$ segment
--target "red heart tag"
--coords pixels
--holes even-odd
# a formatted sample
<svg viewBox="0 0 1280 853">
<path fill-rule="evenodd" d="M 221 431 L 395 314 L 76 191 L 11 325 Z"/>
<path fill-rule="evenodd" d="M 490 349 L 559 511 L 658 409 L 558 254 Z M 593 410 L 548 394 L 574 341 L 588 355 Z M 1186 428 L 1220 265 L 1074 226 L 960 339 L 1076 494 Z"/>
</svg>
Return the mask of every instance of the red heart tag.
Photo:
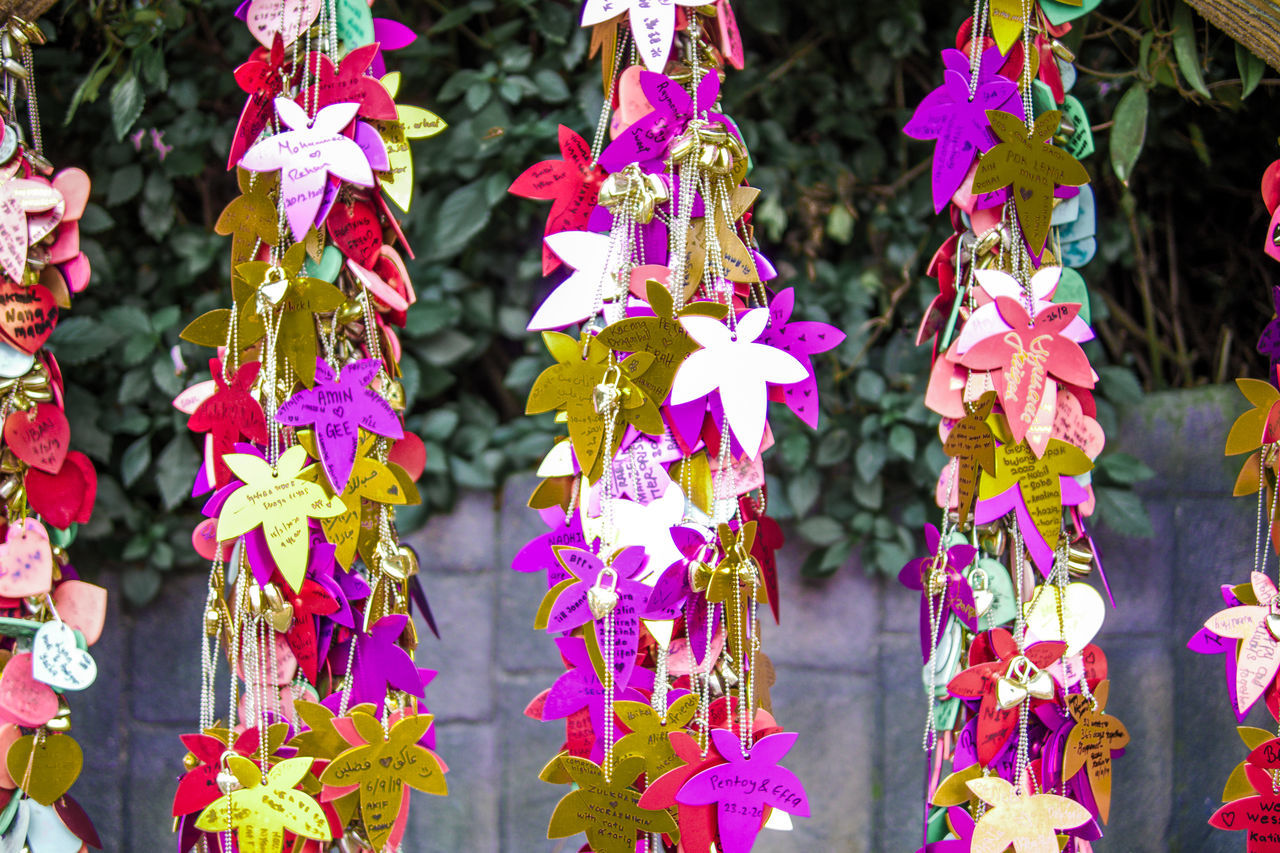
<svg viewBox="0 0 1280 853">
<path fill-rule="evenodd" d="M 422 475 L 426 462 L 426 448 L 421 438 L 405 430 L 403 437 L 395 441 L 389 452 L 388 461 L 396 464 L 406 471 L 413 481 L 418 480 Z"/>
<path fill-rule="evenodd" d="M 29 469 L 23 481 L 31 507 L 56 528 L 64 529 L 73 523 L 85 523 L 89 521 L 96 496 L 97 482 L 96 473 L 91 462 L 82 452 L 70 451 L 61 469 L 55 474 L 50 474 L 34 469 Z"/>
<path fill-rule="evenodd" d="M 37 285 L 28 288 L 7 280 L 0 281 L 0 333 L 16 346 L 28 353 L 35 353 L 49 337 L 56 325 L 58 313 L 54 296 L 47 288 Z"/>
<path fill-rule="evenodd" d="M 382 229 L 378 222 L 377 209 L 371 204 L 360 199 L 351 202 L 335 204 L 327 219 L 328 230 L 335 244 L 345 255 L 364 267 L 371 268 L 376 264 L 382 244 Z"/>
<path fill-rule="evenodd" d="M 35 468 L 51 473 L 59 471 L 67 456 L 70 433 L 69 423 L 62 409 L 51 403 L 40 403 L 30 411 L 15 411 L 6 419 L 3 430 L 4 439 L 20 460 Z"/>
</svg>

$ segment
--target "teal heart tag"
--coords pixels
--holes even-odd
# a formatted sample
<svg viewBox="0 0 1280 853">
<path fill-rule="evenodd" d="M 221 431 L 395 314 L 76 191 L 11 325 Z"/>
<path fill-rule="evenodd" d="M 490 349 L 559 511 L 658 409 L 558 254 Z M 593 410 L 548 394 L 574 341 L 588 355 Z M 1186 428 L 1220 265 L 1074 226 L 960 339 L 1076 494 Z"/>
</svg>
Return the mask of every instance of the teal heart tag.
<svg viewBox="0 0 1280 853">
<path fill-rule="evenodd" d="M 337 34 L 347 52 L 356 48 L 373 43 L 375 39 L 373 20 L 370 6 L 363 0 L 337 0 Z"/>
<path fill-rule="evenodd" d="M 1093 135 L 1088 117 L 1081 102 L 1072 95 L 1066 95 L 1062 108 L 1066 120 L 1074 129 L 1072 135 L 1068 138 L 1063 146 L 1064 150 L 1077 160 L 1082 160 L 1092 155 L 1095 150 Z"/>
<path fill-rule="evenodd" d="M 309 256 L 305 259 L 305 269 L 307 276 L 320 279 L 332 284 L 336 281 L 344 260 L 341 251 L 331 245 L 326 247 L 318 264 Z"/>
</svg>

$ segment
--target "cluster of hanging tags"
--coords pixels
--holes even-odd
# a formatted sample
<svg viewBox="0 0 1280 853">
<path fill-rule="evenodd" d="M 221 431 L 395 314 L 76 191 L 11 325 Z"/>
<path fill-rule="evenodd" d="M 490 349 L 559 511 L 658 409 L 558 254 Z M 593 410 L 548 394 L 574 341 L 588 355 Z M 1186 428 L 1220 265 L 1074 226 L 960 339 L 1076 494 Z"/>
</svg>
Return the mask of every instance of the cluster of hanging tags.
<svg viewBox="0 0 1280 853">
<path fill-rule="evenodd" d="M 1280 315 L 1266 325 L 1256 349 L 1270 361 L 1269 379 L 1238 378 L 1235 382 L 1252 407 L 1235 421 L 1226 439 L 1226 456 L 1247 454 L 1235 484 L 1235 496 L 1257 495 L 1253 570 L 1249 582 L 1219 585 L 1225 608 L 1214 614 L 1190 640 L 1187 647 L 1200 654 L 1224 656 L 1226 688 L 1239 724 L 1237 732 L 1249 752 L 1226 781 L 1221 797 L 1223 804 L 1210 818 L 1210 824 L 1218 829 L 1247 832 L 1246 849 L 1251 853 L 1280 850 L 1280 838 L 1272 812 L 1280 807 L 1280 634 L 1280 594 L 1267 569 L 1269 551 L 1280 551 L 1280 516 L 1277 512 L 1277 482 L 1280 441 L 1280 395 L 1277 365 L 1280 361 Z M 1264 254 L 1280 261 L 1280 159 L 1265 169 L 1260 190 L 1270 218 L 1263 241 Z M 1260 700 L 1278 726 L 1270 730 L 1242 724 Z M 1280 313 L 1280 287 L 1273 287 L 1273 302 Z"/>
<path fill-rule="evenodd" d="M 530 703 L 527 716 L 565 723 L 565 744 L 540 775 L 546 782 L 571 786 L 550 818 L 551 839 L 583 832 L 594 853 L 749 851 L 762 829 L 783 829 L 810 812 L 804 786 L 779 763 L 796 740 L 771 715 L 772 667 L 760 643 L 762 604 L 779 615 L 774 551 L 783 543 L 777 524 L 767 517 L 762 456 L 774 441 L 766 419 L 769 401 L 782 403 L 812 427 L 819 413 L 813 358 L 840 345 L 845 335 L 826 323 L 793 320 L 796 291 L 770 289 L 776 272 L 755 241 L 751 211 L 760 191 L 750 185 L 751 157 L 734 121 L 722 112 L 720 94 L 727 67 L 743 67 L 742 47 L 730 2 L 587 0 L 581 18 L 602 61 L 604 105 L 592 143 L 561 126 L 560 157 L 533 165 L 512 184 L 512 193 L 552 202 L 544 244 L 544 272 L 560 277 L 528 324 L 541 335 L 555 363 L 537 379 L 528 397 L 528 414 L 552 412 L 568 432 L 544 458 L 530 503 L 550 529 L 518 552 L 513 569 L 543 575 L 547 590 L 534 622 L 556 645 L 567 671 Z"/>
<path fill-rule="evenodd" d="M 921 592 L 920 631 L 927 713 L 924 746 L 928 757 L 922 852 L 1089 851 L 1110 815 L 1112 758 L 1129 742 L 1125 727 L 1106 711 L 1109 691 L 1106 657 L 1092 640 L 1102 626 L 1107 604 L 1086 578 L 1107 580 L 1085 523 L 1096 507 L 1089 474 L 1105 440 L 1091 392 L 1098 378 L 1080 344 L 1092 339 L 1086 285 L 1078 270 L 1096 253 L 1094 201 L 1082 160 L 1093 152 L 1092 129 L 1079 101 L 1069 94 L 1076 77 L 1072 53 L 1061 41 L 1091 5 L 1029 0 L 977 0 L 952 49 L 943 51 L 943 84 L 925 97 L 904 129 L 913 138 L 935 141 L 931 188 L 937 212 L 947 211 L 955 232 L 937 252 L 928 270 L 940 287 L 918 331 L 918 343 L 932 345 L 934 357 L 925 403 L 943 418 L 939 432 L 948 460 L 936 484 L 942 527 L 926 526 L 927 555 L 904 566 L 900 581 Z"/>
<path fill-rule="evenodd" d="M 250 0 L 237 10 L 259 46 L 234 75 L 246 98 L 226 167 L 236 170 L 241 194 L 221 213 L 216 230 L 232 237 L 232 306 L 200 316 L 182 333 L 186 340 L 216 349 L 208 379 L 187 389 L 174 403 L 205 443 L 192 494 L 207 497 L 192 546 L 211 563 L 203 632 L 200 728 L 182 739 L 188 751 L 172 804 L 180 851 L 259 853 L 398 850 L 408 827 L 410 789 L 445 795 L 445 762 L 433 752 L 435 736 L 424 693 L 435 672 L 417 665 L 414 611 L 432 625 L 413 550 L 398 540 L 394 509 L 419 500 L 415 483 L 426 461 L 423 441 L 404 429 L 405 394 L 399 378 L 399 336 L 415 294 L 401 253 L 413 256 L 390 205 L 408 211 L 414 181 L 410 142 L 442 132 L 445 123 L 424 109 L 395 103 L 401 75 L 386 70 L 387 53 L 412 43 L 415 33 L 395 21 L 373 17 L 368 3 L 327 0 Z M 224 654 L 232 674 L 219 708 L 219 660 Z"/>
</svg>

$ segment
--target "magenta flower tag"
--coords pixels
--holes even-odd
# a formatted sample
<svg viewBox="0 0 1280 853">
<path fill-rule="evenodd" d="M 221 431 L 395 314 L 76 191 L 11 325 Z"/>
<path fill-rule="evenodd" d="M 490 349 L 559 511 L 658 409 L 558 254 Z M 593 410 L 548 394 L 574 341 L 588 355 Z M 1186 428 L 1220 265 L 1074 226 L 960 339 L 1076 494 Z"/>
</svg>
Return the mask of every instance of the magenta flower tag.
<svg viewBox="0 0 1280 853">
<path fill-rule="evenodd" d="M 716 729 L 710 734 L 715 746 L 728 763 L 706 769 L 689 779 L 676 795 L 676 801 L 690 806 L 716 803 L 721 853 L 749 853 L 766 818 L 768 808 L 775 808 L 796 816 L 808 817 L 810 813 L 807 794 L 798 778 L 790 771 L 777 765 L 799 736 L 795 733 L 781 732 L 764 737 L 753 745 L 750 757 L 744 755 L 738 737 L 728 730 Z"/>
</svg>

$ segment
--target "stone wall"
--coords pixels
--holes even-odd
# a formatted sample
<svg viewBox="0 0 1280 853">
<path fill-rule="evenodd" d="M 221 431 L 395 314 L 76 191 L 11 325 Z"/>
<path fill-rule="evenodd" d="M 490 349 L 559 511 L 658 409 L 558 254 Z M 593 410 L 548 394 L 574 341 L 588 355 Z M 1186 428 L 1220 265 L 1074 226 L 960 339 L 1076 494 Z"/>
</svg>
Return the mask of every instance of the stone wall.
<svg viewBox="0 0 1280 853">
<path fill-rule="evenodd" d="M 1118 604 L 1098 639 L 1109 658 L 1113 683 L 1111 707 L 1134 736 L 1127 754 L 1116 764 L 1111 828 L 1096 848 L 1103 853 L 1239 850 L 1244 841 L 1237 835 L 1212 831 L 1205 822 L 1233 765 L 1243 757 L 1222 680 L 1222 662 L 1188 653 L 1183 643 L 1220 603 L 1216 585 L 1247 578 L 1252 558 L 1254 503 L 1228 497 L 1239 460 L 1224 460 L 1220 451 L 1231 417 L 1243 407 L 1232 388 L 1154 395 L 1128 418 L 1117 441 L 1160 473 L 1144 492 L 1157 534 L 1151 541 L 1125 540 L 1102 532 L 1100 544 Z M 527 702 L 561 671 L 553 645 L 530 628 L 542 590 L 538 579 L 509 572 L 510 557 L 540 526 L 523 504 L 533 480 L 515 478 L 501 495 L 467 494 L 454 512 L 414 536 L 442 639 L 422 630 L 421 663 L 441 670 L 427 696 L 439 722 L 439 750 L 450 766 L 448 798 L 417 795 L 404 853 L 575 851 L 579 843 L 545 840 L 546 822 L 563 789 L 537 781 L 538 770 L 560 745 L 561 726 L 533 722 L 521 714 Z M 920 745 L 924 708 L 917 648 L 917 595 L 849 564 L 828 580 L 812 584 L 797 577 L 803 549 L 788 547 L 780 561 L 783 626 L 766 628 L 765 646 L 779 670 L 772 700 L 780 722 L 802 735 L 787 761 L 809 787 L 814 817 L 797 820 L 794 833 L 764 832 L 756 850 L 900 853 L 917 849 L 924 760 Z M 169 803 L 183 749 L 176 736 L 191 729 L 198 706 L 198 644 L 203 578 L 172 579 L 158 601 L 139 614 L 122 614 L 114 595 L 108 630 L 96 649 L 100 681 L 73 705 L 75 731 L 86 752 L 86 771 L 72 792 L 91 811 L 108 850 L 141 853 L 171 849 Z"/>
</svg>

